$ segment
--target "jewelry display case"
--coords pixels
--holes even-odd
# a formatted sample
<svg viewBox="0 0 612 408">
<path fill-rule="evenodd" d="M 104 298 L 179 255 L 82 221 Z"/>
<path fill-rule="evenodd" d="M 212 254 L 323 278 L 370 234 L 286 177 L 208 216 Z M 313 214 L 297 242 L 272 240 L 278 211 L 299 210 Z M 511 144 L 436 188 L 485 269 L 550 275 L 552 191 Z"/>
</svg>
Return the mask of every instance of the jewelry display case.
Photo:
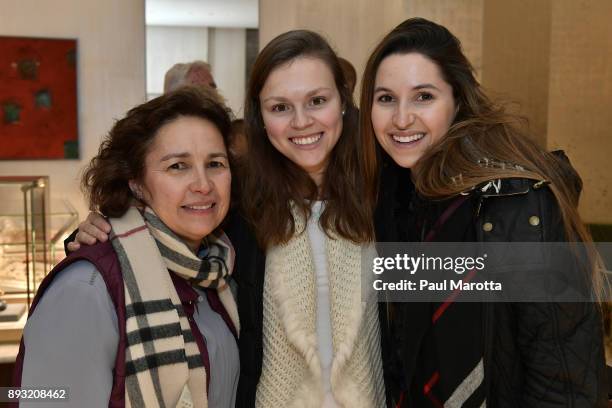
<svg viewBox="0 0 612 408">
<path fill-rule="evenodd" d="M 56 201 L 52 203 L 50 199 L 49 178 L 45 176 L 19 176 L 17 177 L 0 177 L 0 248 L 0 287 L 4 292 L 3 298 L 22 298 L 28 306 L 31 299 L 42 279 L 64 255 L 63 246 L 63 237 L 77 225 L 78 213 L 68 201 Z"/>
</svg>

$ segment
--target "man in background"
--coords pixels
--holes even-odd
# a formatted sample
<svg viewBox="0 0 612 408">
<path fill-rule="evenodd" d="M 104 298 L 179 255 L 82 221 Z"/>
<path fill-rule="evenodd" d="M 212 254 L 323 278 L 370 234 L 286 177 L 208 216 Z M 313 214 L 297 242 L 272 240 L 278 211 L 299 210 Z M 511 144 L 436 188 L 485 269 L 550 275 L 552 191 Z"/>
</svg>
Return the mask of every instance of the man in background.
<svg viewBox="0 0 612 408">
<path fill-rule="evenodd" d="M 188 63 L 178 63 L 171 67 L 166 73 L 164 79 L 164 93 L 175 90 L 183 86 L 189 85 L 194 86 L 205 86 L 214 89 L 218 89 L 211 72 L 211 66 L 207 63 L 199 60 Z"/>
</svg>

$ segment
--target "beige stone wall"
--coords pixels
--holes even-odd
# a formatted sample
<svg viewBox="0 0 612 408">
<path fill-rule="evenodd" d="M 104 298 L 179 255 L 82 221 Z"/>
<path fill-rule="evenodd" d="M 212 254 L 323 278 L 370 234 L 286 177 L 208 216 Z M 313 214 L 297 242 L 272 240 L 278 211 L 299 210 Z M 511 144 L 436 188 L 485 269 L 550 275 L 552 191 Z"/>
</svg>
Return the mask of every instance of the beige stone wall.
<svg viewBox="0 0 612 408">
<path fill-rule="evenodd" d="M 478 77 L 482 75 L 483 19 L 483 9 L 485 0 L 405 0 L 405 18 L 412 17 L 422 17 L 438 23 L 448 28 L 461 42 L 465 54 L 471 62 L 475 69 Z"/>
<path fill-rule="evenodd" d="M 513 103 L 509 106 L 527 117 L 534 137 L 541 146 L 546 146 L 548 111 L 549 66 L 551 25 L 551 0 L 517 0 L 512 2 L 493 0 L 485 0 L 483 24 L 482 83 L 491 95 Z"/>
<path fill-rule="evenodd" d="M 529 119 L 532 132 L 539 143 L 550 150 L 564 149 L 585 182 L 579 210 L 585 221 L 592 223 L 612 223 L 612 175 L 610 163 L 612 152 L 612 26 L 608 21 L 612 14 L 612 3 L 606 0 L 579 2 L 571 0 L 518 0 L 511 2 L 484 0 L 482 66 L 482 82 L 493 94 L 518 103 L 517 110 Z"/>
<path fill-rule="evenodd" d="M 0 175 L 49 175 L 52 205 L 61 199 L 66 199 L 73 203 L 82 217 L 86 214 L 86 206 L 79 188 L 79 172 L 96 152 L 102 138 L 112 125 L 114 120 L 122 116 L 127 110 L 145 99 L 145 39 L 144 0 L 57 0 L 51 1 L 29 0 L 0 0 L 0 35 L 72 38 L 78 39 L 78 107 L 80 160 L 0 161 Z"/>
<path fill-rule="evenodd" d="M 261 49 L 274 37 L 286 31 L 294 29 L 308 29 L 316 31 L 324 35 L 340 56 L 349 60 L 356 68 L 359 80 L 370 52 L 383 35 L 406 18 L 403 0 L 386 0 L 382 1 L 360 0 L 320 0 L 298 1 L 270 0 L 260 0 L 260 36 L 259 43 Z M 355 93 L 357 101 L 359 91 Z"/>
<path fill-rule="evenodd" d="M 580 205 L 581 214 L 587 221 L 597 223 L 612 223 L 612 23 L 612 3 L 608 0 L 596 0 L 585 2 L 564 0 L 552 2 L 552 18 L 548 118 L 548 149 L 561 148 L 567 152 L 583 179 L 585 186 Z"/>
</svg>

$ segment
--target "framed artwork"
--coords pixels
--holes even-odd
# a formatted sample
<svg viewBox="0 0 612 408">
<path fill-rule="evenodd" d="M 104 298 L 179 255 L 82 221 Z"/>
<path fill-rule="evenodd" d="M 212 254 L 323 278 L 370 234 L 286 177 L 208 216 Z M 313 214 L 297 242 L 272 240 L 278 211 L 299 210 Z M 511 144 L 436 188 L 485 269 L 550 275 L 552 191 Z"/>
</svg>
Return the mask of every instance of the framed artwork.
<svg viewBox="0 0 612 408">
<path fill-rule="evenodd" d="M 55 39 L 12 37 L 0 36 L 0 159 L 6 160 L 25 159 L 78 159 L 79 155 L 78 143 L 77 94 L 77 42 L 73 39 Z"/>
</svg>

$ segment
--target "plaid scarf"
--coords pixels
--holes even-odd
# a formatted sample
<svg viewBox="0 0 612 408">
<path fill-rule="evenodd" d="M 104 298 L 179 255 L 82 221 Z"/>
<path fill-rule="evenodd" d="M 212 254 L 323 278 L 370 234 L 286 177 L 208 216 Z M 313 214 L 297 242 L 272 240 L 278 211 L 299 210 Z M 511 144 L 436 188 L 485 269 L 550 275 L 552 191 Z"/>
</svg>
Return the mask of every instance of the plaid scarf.
<svg viewBox="0 0 612 408">
<path fill-rule="evenodd" d="M 206 384 L 206 373 L 202 358 L 168 271 L 169 269 L 196 285 L 213 288 L 222 288 L 233 268 L 234 252 L 228 238 L 221 232 L 207 236 L 204 242 L 208 249 L 206 259 L 200 259 L 147 207 L 142 214 L 137 208 L 130 208 L 124 216 L 110 220 L 112 226 L 111 241 L 119 259 L 125 287 L 126 325 L 127 342 L 126 349 L 126 407 L 160 407 L 192 406 L 198 408 L 207 407 Z"/>
</svg>

